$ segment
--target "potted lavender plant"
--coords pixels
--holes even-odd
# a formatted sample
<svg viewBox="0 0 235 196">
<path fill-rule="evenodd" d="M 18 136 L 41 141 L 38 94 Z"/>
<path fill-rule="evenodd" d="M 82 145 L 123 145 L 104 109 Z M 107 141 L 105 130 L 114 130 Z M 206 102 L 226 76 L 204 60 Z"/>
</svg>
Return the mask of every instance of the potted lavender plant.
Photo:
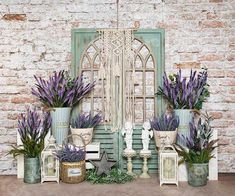
<svg viewBox="0 0 235 196">
<path fill-rule="evenodd" d="M 179 69 L 178 73 L 167 77 L 166 72 L 163 78 L 163 87 L 159 87 L 157 94 L 163 97 L 169 104 L 174 110 L 180 119 L 180 123 L 178 131 L 183 135 L 188 136 L 189 132 L 189 123 L 192 119 L 191 110 L 201 110 L 203 102 L 205 102 L 207 98 L 210 95 L 208 90 L 207 77 L 207 71 L 208 70 L 204 69 L 197 74 L 197 72 L 191 70 L 189 80 L 184 77 L 182 77 L 181 73 L 181 69 Z"/>
<path fill-rule="evenodd" d="M 162 114 L 162 116 L 158 118 L 156 117 L 154 117 L 150 123 L 153 130 L 155 130 L 154 133 L 154 137 L 156 146 L 159 148 L 163 145 L 170 145 L 175 143 L 176 141 L 177 133 L 177 129 L 179 125 L 179 118 L 174 112 L 170 114 Z"/>
<path fill-rule="evenodd" d="M 186 147 L 181 145 L 175 145 L 178 153 L 181 157 L 180 163 L 186 162 L 188 177 L 188 183 L 192 186 L 203 186 L 207 184 L 207 180 L 209 168 L 208 169 L 209 160 L 214 157 L 212 153 L 214 149 L 219 147 L 215 145 L 219 139 L 211 140 L 213 133 L 212 129 L 210 125 L 212 118 L 206 113 L 203 117 L 203 123 L 200 117 L 196 126 L 194 121 L 190 122 L 190 133 L 188 137 L 181 135 L 178 137 L 186 143 Z"/>
<path fill-rule="evenodd" d="M 75 146 L 70 144 L 66 144 L 61 150 L 57 151 L 55 155 L 59 160 L 61 164 L 60 165 L 60 176 L 62 181 L 66 183 L 77 183 L 81 182 L 86 179 L 85 178 L 86 174 L 85 159 L 86 152 L 85 151 L 83 148 L 79 148 Z"/>
<path fill-rule="evenodd" d="M 77 135 L 81 135 L 83 138 L 86 146 L 88 144 L 92 141 L 93 132 L 94 128 L 95 127 L 102 121 L 102 117 L 100 113 L 97 114 L 93 116 L 90 113 L 87 115 L 83 113 L 81 114 L 79 114 L 76 119 L 73 119 L 71 125 L 71 133 Z M 73 137 L 73 140 L 74 144 L 79 146 L 79 141 L 76 141 L 76 137 Z"/>
<path fill-rule="evenodd" d="M 36 80 L 36 88 L 32 88 L 32 94 L 36 96 L 42 103 L 46 107 L 49 109 L 52 117 L 52 135 L 55 137 L 57 144 L 61 145 L 64 139 L 67 137 L 69 129 L 69 125 L 71 110 L 74 106 L 78 104 L 81 99 L 92 90 L 95 84 L 91 83 L 84 85 L 83 80 L 81 75 L 73 79 L 69 77 L 67 72 L 63 71 L 54 72 L 53 76 L 50 76 L 48 81 L 45 80 L 40 77 L 34 76 Z"/>
<path fill-rule="evenodd" d="M 12 146 L 13 149 L 9 151 L 9 154 L 13 154 L 14 158 L 15 157 L 22 154 L 24 155 L 24 182 L 29 183 L 37 183 L 41 181 L 40 166 L 40 159 L 39 159 L 42 149 L 43 151 L 44 145 L 44 140 L 51 126 L 51 120 L 50 113 L 44 113 L 43 112 L 42 117 L 34 110 L 30 110 L 28 109 L 26 115 L 22 114 L 21 117 L 18 122 L 18 132 L 20 136 L 21 142 L 22 140 L 22 145 L 18 146 Z"/>
</svg>

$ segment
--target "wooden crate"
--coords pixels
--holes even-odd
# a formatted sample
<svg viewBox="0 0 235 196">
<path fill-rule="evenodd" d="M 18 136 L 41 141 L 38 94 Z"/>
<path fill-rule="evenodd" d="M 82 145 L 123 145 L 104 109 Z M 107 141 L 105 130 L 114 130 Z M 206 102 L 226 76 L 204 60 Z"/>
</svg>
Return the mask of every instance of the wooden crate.
<svg viewBox="0 0 235 196">
<path fill-rule="evenodd" d="M 88 161 L 91 160 L 95 160 L 100 158 L 100 142 L 93 142 L 89 144 L 86 147 L 86 169 L 91 169 L 95 167 Z"/>
<path fill-rule="evenodd" d="M 22 155 L 18 155 L 17 158 L 17 178 L 23 178 L 24 176 L 24 156 Z M 17 143 L 18 147 L 20 145 L 22 145 L 22 143 L 20 139 L 20 136 L 17 130 Z"/>
</svg>

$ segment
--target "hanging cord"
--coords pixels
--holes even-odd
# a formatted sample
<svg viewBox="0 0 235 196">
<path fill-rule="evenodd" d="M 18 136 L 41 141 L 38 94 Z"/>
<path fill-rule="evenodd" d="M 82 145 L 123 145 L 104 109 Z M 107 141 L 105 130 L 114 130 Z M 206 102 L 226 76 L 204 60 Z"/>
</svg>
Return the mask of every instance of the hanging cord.
<svg viewBox="0 0 235 196">
<path fill-rule="evenodd" d="M 165 0 L 160 0 L 162 1 L 161 8 L 161 22 L 163 25 L 164 19 L 164 10 L 165 4 Z"/>
<path fill-rule="evenodd" d="M 119 28 L 119 0 L 116 1 L 117 17 L 117 31 Z"/>
<path fill-rule="evenodd" d="M 135 84 L 136 80 L 135 73 L 135 60 L 134 56 L 135 56 L 133 49 L 132 44 L 134 40 L 134 35 L 132 30 L 131 32 L 131 46 L 130 50 L 132 55 L 131 62 L 132 60 L 131 64 L 132 62 L 132 77 L 133 77 L 132 81 L 133 79 L 132 83 L 133 81 L 132 86 L 132 122 L 134 126 L 135 120 Z"/>
</svg>

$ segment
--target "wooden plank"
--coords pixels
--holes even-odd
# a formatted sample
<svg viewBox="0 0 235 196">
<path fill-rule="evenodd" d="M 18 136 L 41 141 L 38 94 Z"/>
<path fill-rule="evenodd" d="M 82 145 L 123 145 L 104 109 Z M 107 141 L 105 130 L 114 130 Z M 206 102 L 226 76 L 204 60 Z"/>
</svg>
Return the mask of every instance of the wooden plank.
<svg viewBox="0 0 235 196">
<path fill-rule="evenodd" d="M 24 155 L 21 155 L 17 156 L 17 178 L 23 178 L 24 176 Z M 22 143 L 20 140 L 19 134 L 17 130 L 17 145 L 21 145 Z"/>
<path fill-rule="evenodd" d="M 162 76 L 164 72 L 165 66 L 165 33 L 164 29 L 138 29 L 140 30 L 134 32 L 135 37 L 139 39 L 148 46 L 155 59 L 155 69 L 156 67 L 155 76 L 155 86 L 158 87 L 159 85 L 162 86 Z M 155 101 L 155 105 L 158 107 L 155 107 L 155 112 L 156 114 L 160 114 L 164 107 L 164 103 L 161 97 L 159 95 Z"/>
<path fill-rule="evenodd" d="M 100 157 L 100 142 L 93 142 L 89 144 L 86 146 L 86 160 L 90 160 L 99 159 Z"/>
<path fill-rule="evenodd" d="M 115 132 L 114 134 L 113 132 L 113 156 L 114 154 L 113 159 L 118 160 L 119 158 L 118 151 L 119 153 L 118 142 L 119 137 L 117 136 L 119 136 L 118 133 L 119 132 Z"/>
<path fill-rule="evenodd" d="M 93 164 L 88 161 L 86 161 L 86 169 L 93 169 L 95 167 L 92 165 Z"/>
<path fill-rule="evenodd" d="M 113 136 L 112 135 L 104 134 L 95 134 L 93 138 L 96 139 L 113 139 Z"/>
<path fill-rule="evenodd" d="M 119 140 L 118 147 L 119 151 L 118 156 L 119 156 L 118 163 L 119 168 L 123 171 L 124 169 L 124 162 L 126 164 L 124 161 L 123 155 L 122 157 L 124 147 L 123 142 L 123 138 L 121 133 L 119 133 L 119 138 L 118 136 Z"/>
</svg>

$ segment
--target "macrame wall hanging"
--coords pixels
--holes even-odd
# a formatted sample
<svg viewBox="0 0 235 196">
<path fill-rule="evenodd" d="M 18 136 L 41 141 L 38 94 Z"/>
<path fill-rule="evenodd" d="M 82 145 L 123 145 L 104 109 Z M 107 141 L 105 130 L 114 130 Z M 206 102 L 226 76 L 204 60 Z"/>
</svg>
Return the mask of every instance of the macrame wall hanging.
<svg viewBox="0 0 235 196">
<path fill-rule="evenodd" d="M 95 42 L 99 45 L 93 43 L 92 48 L 96 50 L 96 55 L 99 56 L 99 62 L 98 77 L 96 78 L 98 92 L 97 96 L 100 101 L 97 101 L 99 110 L 102 110 L 102 114 L 104 119 L 104 125 L 111 125 L 111 130 L 114 132 L 122 129 L 126 121 L 134 123 L 135 117 L 135 97 L 134 93 L 135 89 L 135 52 L 133 48 L 134 37 L 133 33 L 134 29 L 119 29 L 119 1 L 117 0 L 116 4 L 117 6 L 117 28 L 113 29 L 98 29 L 99 35 Z M 85 51 L 84 55 L 83 60 L 89 56 Z M 91 63 L 93 58 L 89 58 L 88 62 Z M 91 74 L 94 74 L 93 70 Z"/>
<path fill-rule="evenodd" d="M 101 94 L 103 102 L 103 107 L 104 121 L 112 124 L 111 130 L 114 132 L 122 129 L 123 123 L 126 121 L 134 122 L 134 85 L 135 79 L 134 52 L 132 48 L 133 39 L 133 29 L 118 29 L 119 19 L 119 0 L 117 0 L 117 29 L 105 29 L 99 30 L 102 48 L 101 51 L 101 64 L 98 75 L 98 79 L 101 80 L 102 86 Z"/>
<path fill-rule="evenodd" d="M 106 122 L 112 123 L 112 131 L 116 131 L 121 129 L 123 125 L 123 122 L 127 121 L 134 122 L 134 84 L 135 80 L 134 75 L 135 75 L 134 62 L 134 53 L 132 48 L 133 36 L 133 30 L 130 29 L 124 30 L 115 29 L 111 30 L 109 29 L 99 30 L 102 45 L 101 54 L 101 64 L 98 75 L 98 79 L 102 81 L 102 88 L 101 92 L 102 100 L 106 100 L 103 103 L 104 117 Z"/>
</svg>

